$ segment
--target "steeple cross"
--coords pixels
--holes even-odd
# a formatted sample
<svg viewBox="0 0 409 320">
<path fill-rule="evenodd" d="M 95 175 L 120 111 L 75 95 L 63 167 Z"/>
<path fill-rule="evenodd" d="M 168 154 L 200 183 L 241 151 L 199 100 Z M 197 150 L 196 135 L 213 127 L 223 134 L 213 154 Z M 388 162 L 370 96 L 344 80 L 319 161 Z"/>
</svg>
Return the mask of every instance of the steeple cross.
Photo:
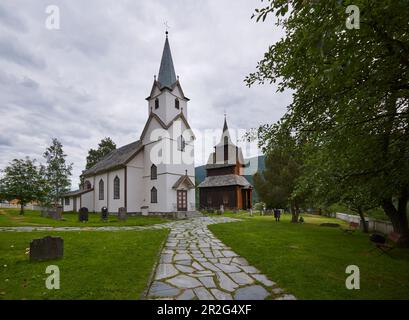
<svg viewBox="0 0 409 320">
<path fill-rule="evenodd" d="M 166 22 L 165 20 L 164 24 L 165 28 L 166 33 L 165 31 L 166 35 L 168 34 L 168 29 L 169 31 L 170 27 L 167 20 Z"/>
</svg>

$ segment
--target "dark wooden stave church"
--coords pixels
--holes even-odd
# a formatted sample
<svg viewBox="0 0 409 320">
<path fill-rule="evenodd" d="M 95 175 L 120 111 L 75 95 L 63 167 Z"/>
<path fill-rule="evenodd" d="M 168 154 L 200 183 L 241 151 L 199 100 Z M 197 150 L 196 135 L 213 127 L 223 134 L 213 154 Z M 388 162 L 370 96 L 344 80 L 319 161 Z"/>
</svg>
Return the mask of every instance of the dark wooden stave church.
<svg viewBox="0 0 409 320">
<path fill-rule="evenodd" d="M 220 209 L 221 205 L 226 209 L 238 210 L 242 209 L 244 210 L 252 208 L 252 193 L 253 187 L 243 175 L 245 164 L 241 148 L 237 146 L 232 142 L 227 124 L 226 118 L 225 118 L 222 135 L 219 143 L 214 147 L 215 151 L 210 154 L 206 167 L 206 179 L 199 185 L 200 209 Z"/>
</svg>

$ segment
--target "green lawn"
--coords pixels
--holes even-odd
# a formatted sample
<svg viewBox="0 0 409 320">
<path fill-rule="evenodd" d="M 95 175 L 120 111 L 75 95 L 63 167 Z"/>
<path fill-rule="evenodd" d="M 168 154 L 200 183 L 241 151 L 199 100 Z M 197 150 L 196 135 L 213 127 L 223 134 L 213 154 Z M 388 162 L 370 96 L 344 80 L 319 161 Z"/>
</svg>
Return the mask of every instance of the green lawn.
<svg viewBox="0 0 409 320">
<path fill-rule="evenodd" d="M 112 225 L 113 226 L 138 226 L 149 225 L 168 222 L 169 220 L 160 217 L 146 216 L 129 216 L 126 221 L 119 221 L 117 216 L 110 215 L 108 221 L 106 222 L 101 221 L 100 214 L 94 213 L 89 213 L 89 222 L 78 222 L 78 213 L 72 212 L 67 212 L 63 213 L 63 220 L 54 220 L 50 218 L 41 217 L 40 212 L 31 210 L 25 210 L 23 215 L 19 215 L 19 209 L 0 208 L 0 227 L 17 226 L 59 226 L 57 227 L 70 226 L 91 227 Z"/>
<path fill-rule="evenodd" d="M 37 232 L 27 233 L 0 233 L 0 299 L 138 299 L 147 285 L 151 271 L 159 253 L 159 249 L 167 234 L 166 230 L 148 230 L 142 231 L 98 232 L 87 231 L 77 232 L 41 233 Z M 30 263 L 25 252 L 31 239 L 43 237 L 47 235 L 61 236 L 64 240 L 64 258 L 60 260 Z M 57 265 L 60 270 L 61 282 L 59 290 L 48 290 L 45 286 L 45 280 L 47 276 L 45 270 L 48 265 Z"/>
<path fill-rule="evenodd" d="M 268 276 L 280 286 L 300 299 L 409 299 L 409 249 L 397 249 L 391 253 L 393 258 L 384 255 L 380 257 L 377 252 L 367 253 L 373 246 L 369 241 L 367 234 L 356 232 L 351 235 L 345 234 L 338 229 L 319 226 L 322 222 L 333 222 L 345 225 L 342 221 L 336 219 L 317 216 L 304 215 L 306 224 L 290 224 L 290 215 L 284 215 L 279 223 L 275 222 L 272 216 L 257 216 L 250 218 L 246 215 L 240 213 L 235 215 L 245 220 L 243 222 L 209 225 L 210 230 L 222 241 Z M 347 290 L 345 286 L 346 275 L 345 270 L 348 265 L 357 265 L 360 269 L 361 283 L 361 290 Z M 228 216 L 235 216 L 229 212 Z"/>
</svg>

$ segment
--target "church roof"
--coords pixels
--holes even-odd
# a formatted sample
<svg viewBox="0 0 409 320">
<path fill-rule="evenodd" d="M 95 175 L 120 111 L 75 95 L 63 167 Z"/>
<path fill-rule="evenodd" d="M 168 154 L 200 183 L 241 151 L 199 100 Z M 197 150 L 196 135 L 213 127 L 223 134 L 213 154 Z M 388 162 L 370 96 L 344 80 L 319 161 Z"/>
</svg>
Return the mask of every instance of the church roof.
<svg viewBox="0 0 409 320">
<path fill-rule="evenodd" d="M 63 194 L 63 197 L 72 197 L 81 195 L 89 192 L 94 190 L 94 188 L 90 188 L 92 189 L 80 189 L 72 191 L 67 192 Z"/>
<path fill-rule="evenodd" d="M 119 148 L 112 151 L 108 154 L 92 167 L 86 170 L 81 174 L 84 176 L 91 176 L 103 172 L 111 170 L 122 167 L 143 147 L 142 142 L 139 140 Z"/>
<path fill-rule="evenodd" d="M 206 177 L 205 180 L 200 183 L 198 187 L 200 188 L 211 187 L 232 186 L 238 185 L 247 188 L 252 188 L 251 184 L 248 181 L 245 177 L 238 175 L 232 174 L 228 174 L 230 175 L 210 176 Z"/>
<path fill-rule="evenodd" d="M 160 66 L 158 78 L 158 82 L 161 88 L 165 87 L 172 88 L 172 86 L 177 80 L 173 62 L 169 43 L 168 38 L 166 34 L 166 38 L 163 52 Z"/>
</svg>

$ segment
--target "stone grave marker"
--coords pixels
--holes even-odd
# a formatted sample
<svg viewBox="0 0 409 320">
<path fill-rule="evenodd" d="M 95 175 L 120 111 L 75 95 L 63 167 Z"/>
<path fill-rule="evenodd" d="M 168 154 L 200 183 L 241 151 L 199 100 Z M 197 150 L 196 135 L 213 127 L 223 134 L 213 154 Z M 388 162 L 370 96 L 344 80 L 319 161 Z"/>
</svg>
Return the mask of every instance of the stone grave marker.
<svg viewBox="0 0 409 320">
<path fill-rule="evenodd" d="M 81 209 L 80 207 L 79 214 L 79 221 L 82 222 L 88 221 L 88 209 L 86 207 L 82 207 Z"/>
<path fill-rule="evenodd" d="M 125 221 L 127 218 L 127 212 L 126 208 L 122 207 L 121 206 L 118 210 L 118 219 L 121 221 Z"/>
<path fill-rule="evenodd" d="M 43 238 L 37 239 L 33 239 L 30 243 L 30 261 L 44 261 L 48 260 L 59 259 L 63 257 L 63 239 L 60 237 L 56 237 L 48 236 Z"/>
</svg>

